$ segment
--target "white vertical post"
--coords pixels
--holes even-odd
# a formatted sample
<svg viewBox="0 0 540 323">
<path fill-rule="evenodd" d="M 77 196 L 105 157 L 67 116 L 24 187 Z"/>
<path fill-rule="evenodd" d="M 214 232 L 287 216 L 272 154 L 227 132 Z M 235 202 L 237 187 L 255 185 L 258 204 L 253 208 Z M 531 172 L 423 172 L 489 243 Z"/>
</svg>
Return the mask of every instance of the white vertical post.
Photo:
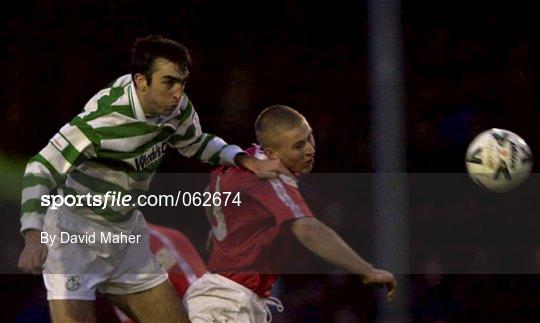
<svg viewBox="0 0 540 323">
<path fill-rule="evenodd" d="M 409 234 L 406 175 L 406 119 L 404 93 L 404 78 L 403 45 L 401 25 L 401 9 L 399 0 L 368 0 L 368 35 L 370 78 L 371 131 L 372 159 L 375 172 L 373 181 L 375 240 L 375 266 L 392 271 L 398 279 L 398 289 L 393 303 L 387 303 L 382 298 L 379 302 L 379 322 L 406 322 L 410 321 L 408 281 L 409 266 L 408 262 L 409 250 Z"/>
</svg>

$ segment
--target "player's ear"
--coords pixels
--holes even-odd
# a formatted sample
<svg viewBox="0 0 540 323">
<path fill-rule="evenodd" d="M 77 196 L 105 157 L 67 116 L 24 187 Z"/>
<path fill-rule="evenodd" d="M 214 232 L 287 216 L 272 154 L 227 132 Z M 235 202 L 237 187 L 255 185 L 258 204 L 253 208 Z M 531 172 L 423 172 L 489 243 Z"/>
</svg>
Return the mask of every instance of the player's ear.
<svg viewBox="0 0 540 323">
<path fill-rule="evenodd" d="M 138 89 L 140 89 L 144 91 L 147 89 L 147 82 L 146 78 L 143 74 L 137 73 L 136 73 L 134 77 L 134 81 Z"/>
<path fill-rule="evenodd" d="M 270 159 L 276 159 L 280 157 L 276 154 L 276 153 L 272 148 L 263 148 L 263 151 L 266 156 Z"/>
</svg>

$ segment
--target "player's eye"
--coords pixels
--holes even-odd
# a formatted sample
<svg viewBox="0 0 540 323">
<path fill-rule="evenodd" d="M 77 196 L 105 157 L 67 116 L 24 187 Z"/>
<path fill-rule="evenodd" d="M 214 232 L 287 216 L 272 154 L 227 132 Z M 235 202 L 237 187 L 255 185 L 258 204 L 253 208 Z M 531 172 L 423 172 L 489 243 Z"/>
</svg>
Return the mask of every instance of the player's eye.
<svg viewBox="0 0 540 323">
<path fill-rule="evenodd" d="M 173 84 L 174 86 L 174 81 L 170 80 L 166 80 L 163 82 L 168 88 L 172 88 Z"/>
<path fill-rule="evenodd" d="M 166 87 L 171 88 L 176 84 L 179 83 L 182 87 L 186 87 L 185 86 L 187 82 L 187 79 L 185 79 L 180 81 L 174 80 L 169 80 L 171 79 L 163 81 L 163 85 L 164 83 Z"/>
</svg>

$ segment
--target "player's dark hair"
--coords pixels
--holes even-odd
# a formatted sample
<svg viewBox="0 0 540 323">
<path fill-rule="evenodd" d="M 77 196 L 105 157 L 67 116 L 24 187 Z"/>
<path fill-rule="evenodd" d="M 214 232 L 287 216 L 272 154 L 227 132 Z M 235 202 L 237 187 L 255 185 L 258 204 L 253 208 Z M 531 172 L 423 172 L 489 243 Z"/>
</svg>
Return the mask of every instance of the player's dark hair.
<svg viewBox="0 0 540 323">
<path fill-rule="evenodd" d="M 255 131 L 258 143 L 264 147 L 270 147 L 276 144 L 272 139 L 274 139 L 276 131 L 287 131 L 301 124 L 305 118 L 297 111 L 285 105 L 273 105 L 261 111 L 255 122 Z"/>
<path fill-rule="evenodd" d="M 131 51 L 131 74 L 134 79 L 136 73 L 143 74 L 146 78 L 149 85 L 152 83 L 152 75 L 155 69 L 154 63 L 157 58 L 163 58 L 176 64 L 182 72 L 187 72 L 188 68 L 191 64 L 191 58 L 187 47 L 173 40 L 164 37 L 160 35 L 150 35 L 143 38 L 136 39 Z"/>
</svg>

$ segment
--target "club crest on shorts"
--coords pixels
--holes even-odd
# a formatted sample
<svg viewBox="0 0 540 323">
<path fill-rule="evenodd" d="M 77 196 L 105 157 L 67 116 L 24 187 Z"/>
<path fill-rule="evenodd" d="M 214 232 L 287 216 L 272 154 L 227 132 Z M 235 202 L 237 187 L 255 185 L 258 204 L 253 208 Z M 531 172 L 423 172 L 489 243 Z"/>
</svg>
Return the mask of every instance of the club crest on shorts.
<svg viewBox="0 0 540 323">
<path fill-rule="evenodd" d="M 69 276 L 65 284 L 66 289 L 70 291 L 74 291 L 79 289 L 81 285 L 79 276 L 75 275 L 73 276 Z"/>
</svg>

